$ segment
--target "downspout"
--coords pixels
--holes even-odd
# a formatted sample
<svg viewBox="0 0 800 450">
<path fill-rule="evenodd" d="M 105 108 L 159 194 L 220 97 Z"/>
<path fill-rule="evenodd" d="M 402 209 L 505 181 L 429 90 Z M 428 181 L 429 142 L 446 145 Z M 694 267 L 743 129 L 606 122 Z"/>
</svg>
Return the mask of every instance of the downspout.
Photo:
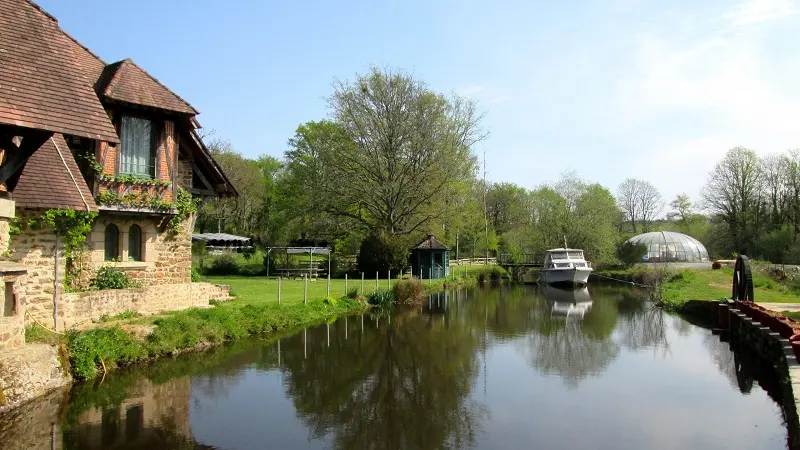
<svg viewBox="0 0 800 450">
<path fill-rule="evenodd" d="M 54 261 L 53 301 L 53 310 L 54 330 L 58 332 L 58 316 L 60 295 L 59 276 L 59 235 L 56 231 L 55 236 Z M 91 209 L 72 172 L 67 165 L 66 161 L 55 139 L 51 136 L 50 140 L 53 144 L 65 168 L 77 190 L 85 207 L 87 212 L 91 212 Z"/>
</svg>

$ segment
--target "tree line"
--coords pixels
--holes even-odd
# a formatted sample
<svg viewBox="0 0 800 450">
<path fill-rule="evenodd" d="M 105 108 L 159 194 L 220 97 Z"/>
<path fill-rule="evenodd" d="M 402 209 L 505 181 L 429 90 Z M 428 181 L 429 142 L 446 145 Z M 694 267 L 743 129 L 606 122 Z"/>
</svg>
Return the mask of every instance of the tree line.
<svg viewBox="0 0 800 450">
<path fill-rule="evenodd" d="M 688 234 L 705 243 L 712 256 L 725 257 L 740 252 L 777 261 L 800 260 L 800 247 L 796 246 L 800 219 L 800 155 L 796 152 L 759 158 L 751 149 L 733 148 L 711 173 L 701 198 L 694 202 L 684 193 L 667 203 L 650 181 L 628 178 L 613 191 L 606 187 L 583 179 L 573 172 L 563 173 L 558 180 L 530 189 L 509 182 L 490 183 L 480 179 L 475 146 L 487 136 L 477 104 L 460 96 L 437 93 L 416 77 L 401 71 L 374 68 L 350 81 L 336 81 L 327 100 L 328 117 L 298 125 L 281 159 L 266 155 L 253 159 L 242 156 L 223 140 L 211 140 L 209 147 L 240 193 L 238 198 L 209 201 L 201 207 L 197 222 L 197 232 L 226 232 L 253 237 L 263 245 L 330 244 L 338 255 L 357 255 L 365 247 L 380 253 L 395 253 L 376 263 L 391 269 L 404 262 L 404 252 L 430 232 L 451 248 L 451 257 L 478 257 L 503 253 L 519 258 L 566 244 L 584 249 L 595 264 L 615 264 L 620 243 L 640 232 L 670 230 Z"/>
</svg>

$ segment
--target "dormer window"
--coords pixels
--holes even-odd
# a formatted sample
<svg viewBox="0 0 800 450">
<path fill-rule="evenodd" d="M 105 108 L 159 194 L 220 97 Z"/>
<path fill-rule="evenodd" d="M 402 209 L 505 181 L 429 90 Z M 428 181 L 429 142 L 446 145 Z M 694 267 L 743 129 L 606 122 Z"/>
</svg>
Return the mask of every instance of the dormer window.
<svg viewBox="0 0 800 450">
<path fill-rule="evenodd" d="M 156 136 L 154 123 L 150 120 L 132 116 L 122 116 L 120 135 L 121 141 L 119 174 L 131 175 L 154 178 L 155 174 L 155 156 Z"/>
</svg>

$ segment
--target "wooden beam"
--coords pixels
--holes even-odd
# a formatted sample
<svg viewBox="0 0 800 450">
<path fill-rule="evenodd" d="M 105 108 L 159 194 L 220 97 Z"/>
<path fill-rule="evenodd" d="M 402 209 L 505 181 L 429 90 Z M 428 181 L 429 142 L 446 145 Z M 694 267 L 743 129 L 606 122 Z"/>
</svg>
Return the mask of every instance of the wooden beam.
<svg viewBox="0 0 800 450">
<path fill-rule="evenodd" d="M 215 196 L 217 195 L 214 191 L 206 189 L 192 188 L 188 188 L 187 191 L 193 194 L 207 196 Z"/>
<path fill-rule="evenodd" d="M 203 174 L 201 170 L 200 171 L 195 161 L 193 159 L 192 164 L 193 174 L 197 174 L 201 181 L 205 186 L 208 190 L 215 191 L 213 186 L 212 185 Z"/>
<path fill-rule="evenodd" d="M 13 191 L 20 174 L 30 156 L 38 149 L 49 139 L 53 136 L 54 132 L 38 131 L 25 133 L 19 146 L 14 145 L 9 139 L 2 144 L 6 147 L 6 156 L 5 163 L 0 168 L 0 184 L 6 184 L 8 190 Z"/>
</svg>

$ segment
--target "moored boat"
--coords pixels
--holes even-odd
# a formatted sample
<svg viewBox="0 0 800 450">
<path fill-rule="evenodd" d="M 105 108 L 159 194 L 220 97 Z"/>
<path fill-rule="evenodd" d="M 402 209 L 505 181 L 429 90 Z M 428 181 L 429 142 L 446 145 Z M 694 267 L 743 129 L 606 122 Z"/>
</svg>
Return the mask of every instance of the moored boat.
<svg viewBox="0 0 800 450">
<path fill-rule="evenodd" d="M 582 249 L 571 249 L 566 247 L 548 250 L 546 254 L 542 268 L 540 272 L 540 281 L 549 284 L 556 284 L 575 285 L 582 286 L 587 284 L 589 276 L 593 270 L 590 263 L 584 259 L 584 254 Z"/>
</svg>

